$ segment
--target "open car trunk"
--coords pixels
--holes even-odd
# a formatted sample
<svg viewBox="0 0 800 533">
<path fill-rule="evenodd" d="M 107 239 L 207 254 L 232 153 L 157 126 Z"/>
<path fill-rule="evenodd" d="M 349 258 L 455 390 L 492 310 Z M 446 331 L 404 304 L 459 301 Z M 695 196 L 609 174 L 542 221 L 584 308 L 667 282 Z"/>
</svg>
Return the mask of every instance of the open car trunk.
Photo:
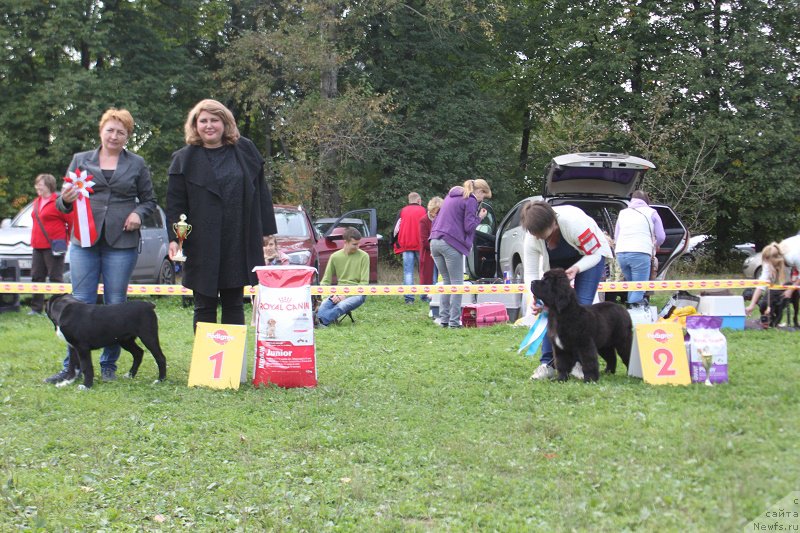
<svg viewBox="0 0 800 533">
<path fill-rule="evenodd" d="M 480 235 L 472 251 L 472 256 L 468 262 L 470 278 L 475 279 L 494 277 L 502 277 L 500 252 L 503 235 L 520 240 L 525 230 L 520 226 L 519 205 L 507 215 L 495 230 L 496 235 Z M 668 206 L 654 204 L 650 206 L 657 210 L 662 220 L 666 236 L 665 241 L 657 251 L 659 263 L 658 275 L 661 279 L 673 263 L 683 252 L 688 242 L 688 232 L 672 209 Z M 600 228 L 613 238 L 615 225 L 619 212 L 628 206 L 624 199 L 606 198 L 595 198 L 579 199 L 566 197 L 562 198 L 557 197 L 549 199 L 549 203 L 554 206 L 563 205 L 570 205 L 580 208 L 597 222 Z M 515 266 L 509 268 L 511 278 L 522 279 L 522 269 L 521 256 L 509 261 Z"/>
</svg>

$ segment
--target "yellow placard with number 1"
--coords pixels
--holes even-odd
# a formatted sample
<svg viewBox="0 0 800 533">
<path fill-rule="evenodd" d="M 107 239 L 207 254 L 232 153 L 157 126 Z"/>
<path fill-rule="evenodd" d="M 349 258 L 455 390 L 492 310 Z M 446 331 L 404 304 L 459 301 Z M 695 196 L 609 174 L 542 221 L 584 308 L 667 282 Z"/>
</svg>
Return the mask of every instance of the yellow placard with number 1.
<svg viewBox="0 0 800 533">
<path fill-rule="evenodd" d="M 680 385 L 691 385 L 691 378 L 683 336 L 682 328 L 678 323 L 670 322 L 668 323 L 642 324 L 636 324 L 634 338 L 628 370 L 629 375 L 642 378 L 647 383 L 657 385 L 665 384 Z"/>
<path fill-rule="evenodd" d="M 188 382 L 188 386 L 203 386 L 222 389 L 227 388 L 238 389 L 241 380 L 244 373 L 247 327 L 243 325 L 235 325 L 198 322 L 196 330 Z"/>
</svg>

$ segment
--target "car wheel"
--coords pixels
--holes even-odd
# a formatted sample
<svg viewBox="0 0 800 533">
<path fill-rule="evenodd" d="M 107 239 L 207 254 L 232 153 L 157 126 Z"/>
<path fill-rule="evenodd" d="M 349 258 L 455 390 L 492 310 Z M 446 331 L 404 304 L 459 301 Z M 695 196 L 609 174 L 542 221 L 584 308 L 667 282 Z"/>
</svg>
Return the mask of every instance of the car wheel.
<svg viewBox="0 0 800 533">
<path fill-rule="evenodd" d="M 524 283 L 524 268 L 522 262 L 517 262 L 514 267 L 513 276 L 514 282 L 519 283 Z"/>
<path fill-rule="evenodd" d="M 0 309 L 4 309 L 19 308 L 19 294 L 4 293 L 0 295 Z"/>
<path fill-rule="evenodd" d="M 168 258 L 164 258 L 161 265 L 158 276 L 157 282 L 161 285 L 171 285 L 175 283 L 175 270 L 173 265 Z"/>
<path fill-rule="evenodd" d="M 760 266 L 758 266 L 755 270 L 753 275 L 753 279 L 759 279 L 761 276 L 762 271 L 762 267 Z"/>
</svg>

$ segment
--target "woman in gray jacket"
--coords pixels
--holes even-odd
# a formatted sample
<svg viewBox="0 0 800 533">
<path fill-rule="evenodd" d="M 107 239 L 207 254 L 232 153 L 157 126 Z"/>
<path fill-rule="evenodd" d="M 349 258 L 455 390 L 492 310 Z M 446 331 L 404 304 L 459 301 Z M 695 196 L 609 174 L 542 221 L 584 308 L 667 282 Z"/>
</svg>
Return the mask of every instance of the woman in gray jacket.
<svg viewBox="0 0 800 533">
<path fill-rule="evenodd" d="M 73 156 L 57 206 L 59 210 L 72 215 L 72 230 L 70 252 L 70 266 L 73 296 L 86 303 L 93 304 L 97 302 L 98 285 L 102 276 L 104 288 L 103 298 L 105 305 L 126 302 L 129 281 L 137 260 L 142 221 L 156 209 L 156 202 L 149 170 L 143 158 L 124 148 L 134 130 L 134 120 L 128 110 L 109 108 L 99 121 L 100 147 L 94 150 L 78 153 Z M 116 362 L 119 357 L 120 345 L 105 347 L 100 359 L 102 380 L 109 381 L 116 379 Z M 77 377 L 67 375 L 65 358 L 64 370 L 44 380 L 49 383 L 56 383 Z"/>
</svg>

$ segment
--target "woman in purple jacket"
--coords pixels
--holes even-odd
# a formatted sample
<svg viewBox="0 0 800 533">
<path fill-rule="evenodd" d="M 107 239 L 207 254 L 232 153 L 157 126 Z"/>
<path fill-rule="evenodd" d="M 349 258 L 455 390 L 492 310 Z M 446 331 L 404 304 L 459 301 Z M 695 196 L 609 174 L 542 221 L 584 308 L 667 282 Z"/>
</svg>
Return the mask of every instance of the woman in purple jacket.
<svg viewBox="0 0 800 533">
<path fill-rule="evenodd" d="M 484 179 L 466 180 L 463 185 L 451 188 L 432 224 L 430 239 L 431 254 L 438 270 L 441 274 L 445 285 L 463 285 L 464 269 L 464 259 L 471 249 L 476 228 L 487 213 L 486 208 L 480 208 L 481 201 L 492 196 L 488 183 Z M 451 295 L 446 293 L 441 296 L 439 311 L 439 319 L 441 327 L 460 328 L 460 319 L 462 294 Z"/>
</svg>

